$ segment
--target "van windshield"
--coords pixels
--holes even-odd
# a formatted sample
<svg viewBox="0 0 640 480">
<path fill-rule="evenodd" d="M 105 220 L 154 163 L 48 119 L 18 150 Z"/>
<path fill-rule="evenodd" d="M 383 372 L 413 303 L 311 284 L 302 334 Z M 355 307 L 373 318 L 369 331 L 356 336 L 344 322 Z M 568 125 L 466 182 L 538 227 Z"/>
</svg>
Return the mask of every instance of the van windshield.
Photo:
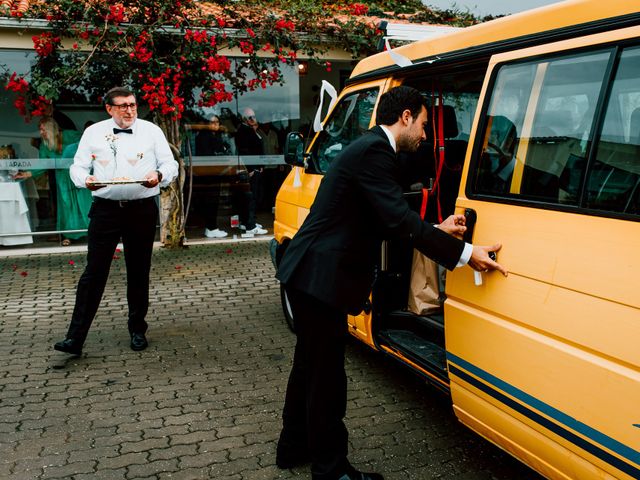
<svg viewBox="0 0 640 480">
<path fill-rule="evenodd" d="M 312 160 L 316 170 L 323 173 L 327 171 L 333 160 L 346 146 L 369 129 L 379 91 L 378 87 L 352 93 L 342 98 L 333 111 L 331 117 L 325 122 L 324 127 L 315 142 L 312 149 Z"/>
</svg>

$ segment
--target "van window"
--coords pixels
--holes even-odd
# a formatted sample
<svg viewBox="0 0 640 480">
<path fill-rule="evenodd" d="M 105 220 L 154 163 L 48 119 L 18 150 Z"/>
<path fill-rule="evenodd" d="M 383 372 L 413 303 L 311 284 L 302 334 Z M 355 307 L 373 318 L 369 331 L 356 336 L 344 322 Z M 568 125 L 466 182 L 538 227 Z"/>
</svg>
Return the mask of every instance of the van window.
<svg viewBox="0 0 640 480">
<path fill-rule="evenodd" d="M 473 193 L 554 204 L 575 206 L 608 212 L 636 215 L 640 212 L 640 46 L 622 50 L 598 137 L 594 128 L 597 112 L 596 107 L 604 89 L 605 76 L 614 51 L 609 50 L 505 65 L 498 70 L 487 112 L 480 156 L 473 181 Z"/>
<path fill-rule="evenodd" d="M 336 105 L 331 116 L 325 124 L 314 144 L 312 151 L 312 158 L 317 170 L 323 173 L 326 172 L 334 158 L 341 152 L 344 147 L 367 131 L 369 127 L 379 92 L 378 87 L 353 93 L 346 96 Z"/>
<path fill-rule="evenodd" d="M 589 208 L 636 215 L 640 215 L 640 47 L 623 50 L 615 77 L 612 90 L 606 112 L 600 141 L 596 150 L 595 158 L 591 165 L 586 186 L 585 206 Z"/>
<path fill-rule="evenodd" d="M 594 121 L 597 103 L 613 50 L 606 50 L 501 66 L 496 77 L 486 118 L 479 161 L 474 180 L 475 193 L 566 205 L 578 205 L 586 166 L 588 150 L 592 142 Z"/>
</svg>

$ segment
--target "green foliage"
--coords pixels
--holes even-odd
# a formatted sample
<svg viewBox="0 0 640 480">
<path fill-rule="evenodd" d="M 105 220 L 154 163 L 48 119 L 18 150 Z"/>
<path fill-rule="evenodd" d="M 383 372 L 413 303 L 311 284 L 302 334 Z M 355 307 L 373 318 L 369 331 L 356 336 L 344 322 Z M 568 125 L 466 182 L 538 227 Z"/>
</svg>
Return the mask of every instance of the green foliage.
<svg viewBox="0 0 640 480">
<path fill-rule="evenodd" d="M 329 45 L 341 46 L 355 59 L 374 53 L 381 34 L 369 16 L 373 14 L 391 19 L 397 14 L 406 19 L 448 24 L 468 25 L 476 21 L 472 15 L 453 11 L 437 11 L 426 7 L 418 0 L 396 1 L 390 0 L 356 3 L 341 0 L 329 3 L 318 0 L 288 0 L 276 1 L 258 0 L 199 2 L 192 0 L 119 0 L 116 4 L 95 0 L 42 0 L 34 3 L 25 17 L 47 19 L 51 29 L 33 37 L 37 61 L 26 79 L 12 78 L 7 87 L 20 95 L 17 105 L 25 116 L 47 113 L 46 103 L 83 99 L 87 103 L 100 103 L 102 94 L 115 84 L 127 85 L 140 92 L 153 111 L 179 120 L 185 110 L 198 106 L 211 106 L 230 99 L 232 95 L 282 82 L 281 66 L 294 64 L 300 52 L 317 61 Z M 239 49 L 248 61 L 233 61 L 220 52 Z"/>
</svg>

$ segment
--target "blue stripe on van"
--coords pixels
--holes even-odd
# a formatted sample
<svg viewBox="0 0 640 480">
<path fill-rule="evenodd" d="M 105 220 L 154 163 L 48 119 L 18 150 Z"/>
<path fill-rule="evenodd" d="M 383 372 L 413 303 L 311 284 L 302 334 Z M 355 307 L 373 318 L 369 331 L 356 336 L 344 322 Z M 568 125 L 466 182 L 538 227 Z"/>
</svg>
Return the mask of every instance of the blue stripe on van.
<svg viewBox="0 0 640 480">
<path fill-rule="evenodd" d="M 588 438 L 634 463 L 640 463 L 640 452 L 633 449 L 571 417 L 515 387 L 447 351 L 447 358 L 450 362 L 449 367 L 450 372 L 479 389 L 558 435 L 634 478 L 640 478 L 640 469 L 627 463 L 598 446 L 586 440 L 560 425 L 554 422 L 498 391 L 487 384 L 491 384 L 501 390 Z M 453 363 L 457 364 L 488 383 L 483 382 L 456 367 Z"/>
</svg>

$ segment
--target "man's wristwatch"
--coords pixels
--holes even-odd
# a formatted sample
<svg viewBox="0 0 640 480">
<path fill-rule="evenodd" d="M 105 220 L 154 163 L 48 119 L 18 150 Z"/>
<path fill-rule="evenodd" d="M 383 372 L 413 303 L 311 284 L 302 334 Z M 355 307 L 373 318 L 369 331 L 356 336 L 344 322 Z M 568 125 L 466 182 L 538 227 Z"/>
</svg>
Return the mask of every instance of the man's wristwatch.
<svg viewBox="0 0 640 480">
<path fill-rule="evenodd" d="M 162 172 L 158 170 L 156 170 L 157 178 L 158 178 L 158 182 L 161 182 L 163 177 Z"/>
</svg>

